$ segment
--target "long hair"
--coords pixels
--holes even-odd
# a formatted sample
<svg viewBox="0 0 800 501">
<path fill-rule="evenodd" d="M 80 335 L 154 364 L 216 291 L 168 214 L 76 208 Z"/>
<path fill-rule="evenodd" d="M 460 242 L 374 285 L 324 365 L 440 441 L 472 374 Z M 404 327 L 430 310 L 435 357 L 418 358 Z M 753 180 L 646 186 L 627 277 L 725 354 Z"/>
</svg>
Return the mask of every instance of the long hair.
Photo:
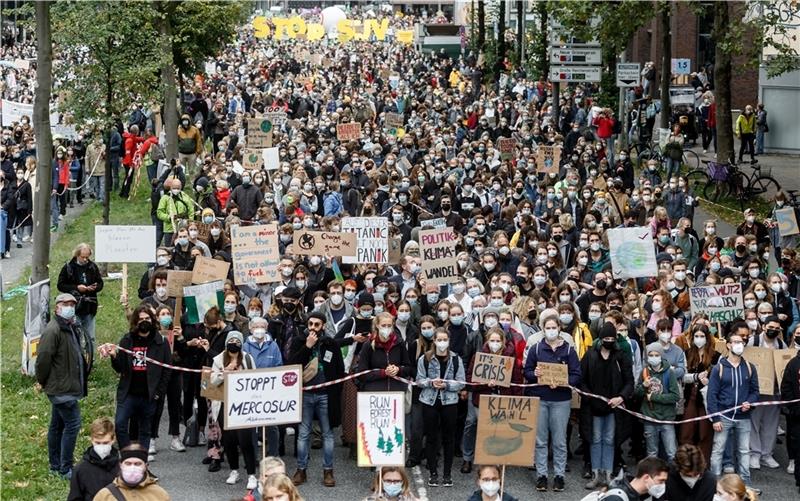
<svg viewBox="0 0 800 501">
<path fill-rule="evenodd" d="M 140 321 L 139 317 L 142 312 L 147 313 L 154 328 L 158 322 L 153 309 L 150 305 L 142 303 L 134 309 L 130 317 L 129 322 L 129 332 L 133 333 L 137 332 L 137 327 Z"/>
<path fill-rule="evenodd" d="M 744 482 L 739 475 L 732 473 L 723 475 L 718 481 L 718 485 L 727 493 L 735 495 L 739 500 L 748 501 L 758 501 L 758 496 L 756 492 L 746 486 Z"/>
<path fill-rule="evenodd" d="M 410 484 L 408 476 L 404 468 L 399 466 L 382 466 L 380 472 L 376 472 L 373 480 L 372 487 L 373 493 L 380 494 L 380 478 L 388 473 L 396 472 L 402 477 L 402 488 L 401 495 L 410 495 Z"/>
<path fill-rule="evenodd" d="M 279 473 L 268 476 L 264 482 L 262 493 L 262 500 L 266 500 L 266 493 L 269 488 L 274 488 L 283 493 L 288 495 L 289 501 L 303 501 L 302 497 L 288 476 Z"/>
</svg>

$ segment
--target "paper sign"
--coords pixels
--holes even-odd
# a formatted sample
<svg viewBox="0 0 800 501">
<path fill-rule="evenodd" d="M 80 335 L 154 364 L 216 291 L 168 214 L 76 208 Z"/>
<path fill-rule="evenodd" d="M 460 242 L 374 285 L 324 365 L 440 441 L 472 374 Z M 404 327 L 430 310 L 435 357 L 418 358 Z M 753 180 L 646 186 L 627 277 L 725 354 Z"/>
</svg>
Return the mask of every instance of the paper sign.
<svg viewBox="0 0 800 501">
<path fill-rule="evenodd" d="M 261 284 L 279 281 L 278 266 L 280 258 L 278 243 L 278 228 L 276 223 L 244 227 L 235 225 L 231 229 L 231 249 L 235 284 L 239 285 L 248 284 Z"/>
<path fill-rule="evenodd" d="M 96 225 L 95 230 L 95 262 L 104 263 L 150 263 L 155 261 L 156 248 L 155 231 L 155 226 L 128 226 Z"/>
<path fill-rule="evenodd" d="M 744 309 L 743 302 L 742 287 L 741 283 L 733 283 L 731 284 L 697 287 L 690 287 L 689 291 L 690 295 L 690 303 L 692 315 L 696 315 L 700 313 L 706 314 L 711 322 L 729 322 L 741 317 Z"/>
<path fill-rule="evenodd" d="M 715 351 L 719 353 L 724 356 L 727 356 L 728 351 L 727 348 L 727 343 L 725 339 L 717 339 L 716 338 L 714 347 Z"/>
<path fill-rule="evenodd" d="M 456 245 L 458 238 L 452 228 L 424 230 L 419 231 L 420 245 L 420 251 L 422 259 L 422 269 L 429 284 L 449 284 L 455 282 L 460 277 L 456 255 Z"/>
<path fill-rule="evenodd" d="M 402 128 L 404 125 L 404 115 L 397 113 L 393 113 L 387 112 L 385 116 L 385 122 L 386 128 Z"/>
<path fill-rule="evenodd" d="M 779 386 L 781 384 L 786 367 L 791 360 L 791 359 L 798 355 L 798 350 L 794 349 L 784 349 L 780 350 L 772 350 L 776 375 Z"/>
<path fill-rule="evenodd" d="M 541 362 L 537 362 L 537 367 L 541 369 L 541 374 L 538 378 L 538 383 L 542 384 L 560 386 L 569 386 L 568 375 L 568 368 L 567 364 Z"/>
<path fill-rule="evenodd" d="M 658 141 L 659 147 L 663 150 L 667 144 L 669 140 L 669 136 L 671 135 L 671 130 L 668 128 L 658 128 Z"/>
<path fill-rule="evenodd" d="M 507 160 L 512 158 L 516 147 L 516 140 L 512 138 L 506 138 L 502 137 L 498 138 L 497 142 L 501 160 Z"/>
<path fill-rule="evenodd" d="M 336 128 L 337 134 L 337 139 L 340 141 L 346 141 L 357 140 L 361 138 L 362 132 L 361 127 L 361 123 L 357 122 L 350 122 L 352 123 L 337 124 Z"/>
<path fill-rule="evenodd" d="M 405 434 L 405 392 L 359 392 L 357 398 L 357 433 L 358 467 L 387 466 L 404 466 L 405 460 L 406 439 Z"/>
<path fill-rule="evenodd" d="M 224 430 L 241 429 L 299 423 L 302 419 L 302 365 L 290 365 L 276 368 L 225 372 L 225 415 Z"/>
<path fill-rule="evenodd" d="M 186 307 L 187 313 L 186 315 L 188 323 L 195 324 L 202 322 L 207 311 L 216 305 L 222 312 L 224 299 L 223 292 L 223 281 L 210 282 L 205 284 L 186 286 L 183 289 L 184 302 Z"/>
<path fill-rule="evenodd" d="M 269 121 L 275 127 L 279 128 L 286 123 L 288 119 L 287 114 L 282 108 L 274 107 L 266 109 L 263 118 Z"/>
<path fill-rule="evenodd" d="M 23 347 L 21 357 L 21 367 L 22 373 L 31 376 L 35 376 L 38 347 L 41 340 L 41 334 L 49 319 L 50 303 L 50 282 L 49 278 L 30 286 L 27 292 L 23 338 Z"/>
<path fill-rule="evenodd" d="M 536 164 L 537 168 L 537 172 L 547 174 L 554 173 L 558 173 L 560 164 L 561 154 L 561 146 L 551 146 L 539 145 L 537 151 Z"/>
<path fill-rule="evenodd" d="M 539 398 L 495 395 L 480 395 L 476 442 L 475 447 L 475 464 L 492 464 L 528 466 L 532 465 L 537 433 L 537 424 L 539 409 Z"/>
<path fill-rule="evenodd" d="M 619 279 L 625 279 L 643 277 L 649 277 L 657 275 L 657 265 L 653 241 L 650 226 L 628 228 L 616 228 L 607 230 L 611 261 L 614 278 Z"/>
<path fill-rule="evenodd" d="M 430 228 L 439 229 L 446 228 L 447 224 L 446 219 L 442 217 L 436 218 L 420 221 L 420 226 L 423 228 L 432 227 Z"/>
<path fill-rule="evenodd" d="M 779 233 L 782 236 L 794 235 L 800 233 L 797 220 L 796 209 L 792 208 L 785 208 L 781 209 L 776 209 L 775 212 L 776 221 L 778 225 Z"/>
<path fill-rule="evenodd" d="M 357 238 L 357 251 L 355 257 L 344 256 L 342 260 L 344 264 L 387 264 L 388 258 L 389 221 L 384 217 L 349 217 L 341 219 L 341 232 L 355 233 Z"/>
<path fill-rule="evenodd" d="M 474 357 L 471 381 L 475 383 L 481 383 L 486 384 L 493 381 L 499 386 L 506 387 L 510 386 L 514 364 L 514 358 L 495 354 L 478 352 Z"/>
<path fill-rule="evenodd" d="M 743 355 L 744 359 L 755 366 L 757 371 L 759 387 L 759 393 L 762 395 L 774 395 L 775 391 L 774 387 L 775 383 L 775 361 L 773 355 L 773 349 L 758 347 L 746 347 Z"/>
<path fill-rule="evenodd" d="M 224 401 L 224 383 L 219 386 L 214 386 L 210 384 L 211 367 L 202 367 L 203 371 L 201 375 L 200 395 L 211 400 Z"/>
<path fill-rule="evenodd" d="M 245 148 L 242 153 L 242 162 L 244 170 L 257 170 L 261 168 L 262 163 L 263 159 L 262 154 L 262 150 L 255 148 Z"/>
<path fill-rule="evenodd" d="M 263 117 L 261 118 L 247 118 L 247 137 L 246 141 L 248 148 L 267 148 L 272 146 L 273 122 Z"/>
<path fill-rule="evenodd" d="M 279 147 L 270 147 L 262 150 L 263 159 L 264 165 L 266 170 L 277 170 L 280 164 L 279 155 Z"/>
<path fill-rule="evenodd" d="M 691 72 L 691 59 L 687 58 L 671 58 L 671 71 L 673 75 L 689 75 Z"/>
<path fill-rule="evenodd" d="M 389 239 L 389 252 L 388 264 L 399 264 L 402 256 L 402 241 L 401 237 L 394 237 Z"/>
<path fill-rule="evenodd" d="M 315 231 L 294 231 L 293 249 L 294 253 L 300 255 L 341 256 L 348 256 L 355 257 L 356 253 L 356 243 L 357 239 L 355 233 Z"/>
<path fill-rule="evenodd" d="M 208 258 L 199 255 L 195 260 L 194 267 L 192 273 L 192 283 L 197 284 L 202 284 L 219 280 L 223 281 L 227 279 L 230 263 L 221 260 Z"/>
<path fill-rule="evenodd" d="M 168 270 L 167 273 L 167 295 L 170 297 L 183 297 L 183 288 L 192 284 L 193 271 Z"/>
</svg>

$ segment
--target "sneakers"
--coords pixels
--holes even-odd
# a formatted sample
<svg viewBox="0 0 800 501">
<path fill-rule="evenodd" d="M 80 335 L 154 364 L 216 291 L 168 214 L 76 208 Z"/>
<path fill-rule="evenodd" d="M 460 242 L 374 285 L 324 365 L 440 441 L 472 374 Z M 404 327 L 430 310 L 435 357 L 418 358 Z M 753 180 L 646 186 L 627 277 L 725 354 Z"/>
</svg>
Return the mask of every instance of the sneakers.
<svg viewBox="0 0 800 501">
<path fill-rule="evenodd" d="M 178 452 L 185 452 L 186 448 L 179 437 L 173 437 L 173 438 L 169 446 L 170 450 Z"/>
<path fill-rule="evenodd" d="M 584 464 L 583 469 L 582 477 L 585 479 L 589 479 L 593 478 L 593 471 L 591 468 L 591 464 Z"/>
<path fill-rule="evenodd" d="M 601 481 L 601 478 L 599 470 L 593 470 L 591 480 L 585 484 L 585 489 L 590 490 L 595 490 L 599 485 Z"/>
<path fill-rule="evenodd" d="M 26 243 L 30 241 L 31 239 L 31 237 L 27 235 L 22 237 L 22 242 Z"/>
<path fill-rule="evenodd" d="M 152 454 L 148 454 L 148 463 L 151 463 L 155 461 L 156 460 L 156 456 Z"/>
<path fill-rule="evenodd" d="M 467 474 L 471 473 L 472 469 L 472 462 L 470 461 L 463 461 L 460 469 L 460 473 Z"/>
<path fill-rule="evenodd" d="M 561 476 L 555 476 L 553 484 L 553 490 L 557 492 L 560 492 L 564 491 L 565 487 L 565 482 L 563 477 Z"/>
<path fill-rule="evenodd" d="M 17 235 L 16 234 L 12 234 L 11 238 L 12 242 L 17 243 L 18 241 Z"/>
<path fill-rule="evenodd" d="M 239 478 L 239 474 L 237 470 L 232 470 L 234 471 L 231 471 L 227 479 L 226 478 L 226 483 L 230 485 L 233 485 L 238 482 Z"/>
<path fill-rule="evenodd" d="M 449 476 L 444 476 L 442 482 L 442 486 L 445 487 L 452 487 L 453 485 L 453 481 L 451 477 Z"/>
<path fill-rule="evenodd" d="M 207 440 L 204 431 L 200 431 L 198 435 L 198 443 L 197 441 L 198 446 L 208 445 L 207 444 Z"/>
<path fill-rule="evenodd" d="M 757 470 L 761 468 L 761 463 L 759 457 L 754 455 L 750 457 L 750 470 Z"/>
<path fill-rule="evenodd" d="M 539 476 L 536 483 L 536 490 L 539 491 L 547 491 L 548 489 L 548 480 L 546 476 Z"/>
<path fill-rule="evenodd" d="M 334 478 L 333 471 L 332 469 L 325 469 L 323 473 L 323 482 L 322 482 L 325 487 L 335 487 L 336 483 Z"/>
<path fill-rule="evenodd" d="M 157 454 L 156 439 L 151 439 L 149 446 L 148 453 L 149 455 L 153 455 Z"/>
<path fill-rule="evenodd" d="M 438 474 L 431 474 L 429 478 L 427 486 L 431 487 L 437 487 L 441 484 L 439 482 Z"/>
<path fill-rule="evenodd" d="M 761 459 L 761 464 L 771 469 L 775 469 L 780 467 L 779 463 L 776 461 L 772 455 L 766 455 L 768 456 L 763 456 Z"/>
<path fill-rule="evenodd" d="M 307 478 L 306 471 L 305 469 L 297 469 L 292 477 L 292 481 L 295 486 L 299 486 L 306 482 Z"/>
<path fill-rule="evenodd" d="M 258 480 L 256 476 L 254 475 L 249 475 L 248 478 L 246 489 L 249 490 L 253 490 L 257 488 L 258 486 Z"/>
<path fill-rule="evenodd" d="M 216 472 L 220 471 L 221 467 L 221 460 L 217 459 L 212 459 L 208 469 L 209 472 Z"/>
</svg>

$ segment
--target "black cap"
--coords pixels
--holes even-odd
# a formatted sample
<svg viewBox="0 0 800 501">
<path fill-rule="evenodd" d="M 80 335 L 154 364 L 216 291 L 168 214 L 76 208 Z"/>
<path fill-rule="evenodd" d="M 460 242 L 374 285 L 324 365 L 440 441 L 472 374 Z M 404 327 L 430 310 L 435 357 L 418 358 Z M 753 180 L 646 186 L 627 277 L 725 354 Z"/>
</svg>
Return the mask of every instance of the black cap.
<svg viewBox="0 0 800 501">
<path fill-rule="evenodd" d="M 375 300 L 373 294 L 366 292 L 362 292 L 358 299 L 357 303 L 359 307 L 364 306 L 375 306 Z"/>
<path fill-rule="evenodd" d="M 662 252 L 657 254 L 656 259 L 657 263 L 659 264 L 663 262 L 673 262 L 673 258 L 669 253 L 665 252 Z"/>
<path fill-rule="evenodd" d="M 609 322 L 605 322 L 601 328 L 598 338 L 603 339 L 607 337 L 612 337 L 617 338 L 617 332 L 616 328 L 613 323 Z"/>
<path fill-rule="evenodd" d="M 284 289 L 281 294 L 282 298 L 293 299 L 300 299 L 302 294 L 300 290 L 296 287 L 290 286 Z"/>
<path fill-rule="evenodd" d="M 317 311 L 313 311 L 307 315 L 307 319 L 309 319 L 313 318 L 319 320 L 324 324 L 326 323 L 326 316 L 321 313 Z"/>
</svg>

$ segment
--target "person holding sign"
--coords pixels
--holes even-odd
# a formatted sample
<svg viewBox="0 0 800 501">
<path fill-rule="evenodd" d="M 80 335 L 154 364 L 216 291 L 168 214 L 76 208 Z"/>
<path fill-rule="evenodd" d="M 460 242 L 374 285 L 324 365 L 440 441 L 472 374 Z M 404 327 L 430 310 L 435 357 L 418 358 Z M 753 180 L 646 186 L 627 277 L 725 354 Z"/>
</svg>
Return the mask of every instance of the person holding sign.
<svg viewBox="0 0 800 501">
<path fill-rule="evenodd" d="M 451 474 L 454 453 L 457 410 L 460 389 L 464 388 L 465 376 L 464 366 L 459 356 L 449 349 L 449 334 L 445 329 L 439 328 L 434 335 L 434 348 L 418 358 L 416 382 L 422 389 L 418 399 L 423 405 L 423 416 L 427 441 L 427 464 L 430 475 L 428 485 L 432 487 L 439 487 L 438 466 L 438 454 L 443 443 L 443 471 L 442 486 L 449 487 L 453 485 Z"/>
<path fill-rule="evenodd" d="M 393 378 L 397 376 L 405 378 L 414 375 L 414 367 L 409 358 L 406 344 L 394 329 L 394 318 L 389 312 L 384 312 L 376 316 L 374 323 L 374 328 L 377 332 L 371 334 L 370 341 L 363 344 L 359 355 L 358 372 L 367 371 L 372 371 L 361 377 L 362 383 L 361 391 L 406 391 L 407 384 Z"/>
<path fill-rule="evenodd" d="M 676 420 L 676 404 L 680 398 L 678 384 L 681 377 L 677 375 L 677 371 L 671 367 L 669 361 L 664 358 L 665 349 L 661 342 L 652 342 L 646 348 L 647 362 L 635 391 L 637 397 L 644 397 L 640 412 L 649 417 L 660 420 Z M 657 423 L 646 421 L 644 425 L 644 434 L 648 456 L 657 456 L 659 451 L 659 445 L 663 445 L 668 462 L 673 460 L 677 447 L 674 425 Z"/>
<path fill-rule="evenodd" d="M 552 385 L 548 387 L 543 385 L 527 388 L 525 392 L 527 396 L 535 396 L 540 398 L 540 405 L 535 454 L 535 464 L 538 476 L 536 487 L 537 491 L 546 491 L 548 487 L 548 452 L 551 445 L 553 452 L 553 467 L 554 471 L 553 490 L 557 492 L 563 491 L 565 487 L 564 477 L 567 459 L 567 448 L 566 431 L 571 409 L 572 392 L 569 387 Z M 542 323 L 545 335 L 543 340 L 530 348 L 525 364 L 524 371 L 526 382 L 537 385 L 544 372 L 538 363 L 561 364 L 567 365 L 568 379 L 563 382 L 571 386 L 578 386 L 581 381 L 581 373 L 577 352 L 561 337 L 558 318 L 553 315 L 544 319 Z"/>
</svg>

